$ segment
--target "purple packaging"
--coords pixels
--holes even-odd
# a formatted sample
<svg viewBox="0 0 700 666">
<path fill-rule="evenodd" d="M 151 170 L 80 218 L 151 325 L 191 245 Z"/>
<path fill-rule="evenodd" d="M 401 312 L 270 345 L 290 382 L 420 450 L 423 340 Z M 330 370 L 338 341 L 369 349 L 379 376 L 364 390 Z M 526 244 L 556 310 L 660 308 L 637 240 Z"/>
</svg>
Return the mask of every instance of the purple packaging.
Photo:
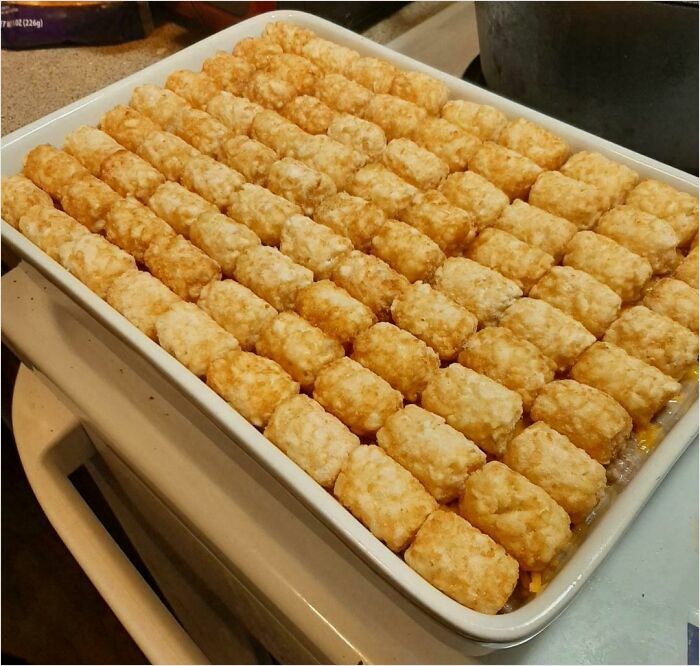
<svg viewBox="0 0 700 666">
<path fill-rule="evenodd" d="M 0 11 L 0 25 L 3 49 L 21 49 L 70 43 L 85 44 L 112 44 L 142 38 L 152 29 L 152 21 L 147 2 L 20 2 L 7 1 L 2 3 Z"/>
</svg>

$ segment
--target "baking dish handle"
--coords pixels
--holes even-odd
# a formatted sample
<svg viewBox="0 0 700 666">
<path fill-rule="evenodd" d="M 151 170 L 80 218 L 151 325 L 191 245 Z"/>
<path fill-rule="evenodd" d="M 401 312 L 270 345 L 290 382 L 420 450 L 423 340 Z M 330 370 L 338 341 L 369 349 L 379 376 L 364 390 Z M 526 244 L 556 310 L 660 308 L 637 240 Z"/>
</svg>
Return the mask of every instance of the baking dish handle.
<svg viewBox="0 0 700 666">
<path fill-rule="evenodd" d="M 152 664 L 179 663 L 208 664 L 208 660 L 134 567 L 71 483 L 67 476 L 95 453 L 95 449 L 76 418 L 28 368 L 21 366 L 16 380 L 12 408 L 13 429 L 21 461 L 30 484 L 42 508 L 55 530 L 101 595 L 147 658 Z"/>
</svg>

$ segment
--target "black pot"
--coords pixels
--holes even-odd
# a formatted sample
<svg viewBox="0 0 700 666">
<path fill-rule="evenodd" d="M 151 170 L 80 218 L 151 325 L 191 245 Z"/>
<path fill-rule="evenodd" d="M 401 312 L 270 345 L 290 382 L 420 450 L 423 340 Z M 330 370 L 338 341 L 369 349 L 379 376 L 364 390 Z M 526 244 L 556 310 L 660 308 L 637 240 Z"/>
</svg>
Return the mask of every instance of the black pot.
<svg viewBox="0 0 700 666">
<path fill-rule="evenodd" d="M 481 68 L 490 89 L 581 128 L 688 172 L 698 174 L 698 2 L 487 2 L 476 2 Z"/>
</svg>

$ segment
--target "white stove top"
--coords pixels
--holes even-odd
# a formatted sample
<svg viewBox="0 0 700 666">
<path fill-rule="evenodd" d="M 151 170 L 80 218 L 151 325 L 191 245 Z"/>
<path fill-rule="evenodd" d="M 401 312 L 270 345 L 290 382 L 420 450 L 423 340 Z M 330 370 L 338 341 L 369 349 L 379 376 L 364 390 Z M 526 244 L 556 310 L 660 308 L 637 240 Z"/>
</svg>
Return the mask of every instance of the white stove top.
<svg viewBox="0 0 700 666">
<path fill-rule="evenodd" d="M 19 267 L 3 278 L 3 338 L 59 387 L 89 425 L 112 442 L 122 458 L 145 476 L 162 498 L 202 532 L 212 536 L 213 545 L 240 569 L 255 590 L 333 661 L 361 660 L 375 663 L 448 661 L 478 663 L 687 663 L 687 623 L 698 624 L 698 443 L 691 444 L 623 539 L 562 616 L 542 634 L 524 645 L 476 658 L 466 656 L 465 643 L 419 612 L 349 551 L 305 509 L 198 415 L 188 408 L 147 364 L 86 316 L 29 267 Z M 459 76 L 479 51 L 472 2 L 454 4 L 396 39 L 388 46 Z M 266 556 L 256 558 L 252 544 Z"/>
</svg>

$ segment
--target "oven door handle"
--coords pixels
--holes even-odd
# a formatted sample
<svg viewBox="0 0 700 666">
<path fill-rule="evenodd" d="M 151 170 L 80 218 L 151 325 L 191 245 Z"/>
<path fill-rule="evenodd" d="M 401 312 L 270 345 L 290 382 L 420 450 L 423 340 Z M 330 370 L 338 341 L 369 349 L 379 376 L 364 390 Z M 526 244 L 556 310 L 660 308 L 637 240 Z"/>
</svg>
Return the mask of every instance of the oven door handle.
<svg viewBox="0 0 700 666">
<path fill-rule="evenodd" d="M 149 661 L 154 664 L 208 664 L 209 661 L 135 568 L 68 479 L 68 475 L 95 453 L 95 449 L 79 422 L 36 375 L 25 366 L 21 366 L 15 385 L 12 408 L 13 429 L 20 458 L 29 482 L 43 510 L 56 531 L 86 574 Z"/>
</svg>

